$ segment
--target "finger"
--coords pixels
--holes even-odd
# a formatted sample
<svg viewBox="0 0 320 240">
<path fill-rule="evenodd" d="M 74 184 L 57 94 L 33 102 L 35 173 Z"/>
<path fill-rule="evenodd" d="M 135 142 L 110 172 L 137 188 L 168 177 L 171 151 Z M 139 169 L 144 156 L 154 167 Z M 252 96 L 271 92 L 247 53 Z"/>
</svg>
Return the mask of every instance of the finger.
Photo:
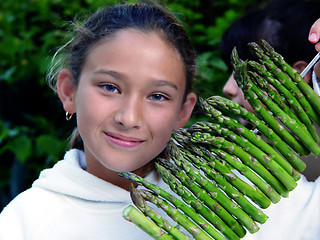
<svg viewBox="0 0 320 240">
<path fill-rule="evenodd" d="M 320 37 L 320 17 L 311 27 L 310 29 L 308 38 L 311 43 L 317 43 L 319 41 Z M 316 50 L 317 48 L 318 43 L 316 46 Z M 320 51 L 320 46 L 318 46 L 319 48 Z"/>
<path fill-rule="evenodd" d="M 319 53 L 320 49 L 320 42 L 319 42 L 315 45 L 315 48 Z"/>
</svg>

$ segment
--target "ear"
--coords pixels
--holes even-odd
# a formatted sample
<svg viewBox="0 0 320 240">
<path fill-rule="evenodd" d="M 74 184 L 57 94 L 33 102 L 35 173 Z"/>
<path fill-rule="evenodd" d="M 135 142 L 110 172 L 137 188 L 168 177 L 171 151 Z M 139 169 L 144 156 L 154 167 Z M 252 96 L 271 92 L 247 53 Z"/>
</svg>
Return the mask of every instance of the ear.
<svg viewBox="0 0 320 240">
<path fill-rule="evenodd" d="M 296 62 L 291 66 L 300 74 L 303 70 L 304 70 L 308 63 L 305 61 L 301 60 Z M 309 84 L 311 80 L 312 72 L 313 71 L 309 71 L 304 77 L 305 82 L 307 82 Z"/>
<path fill-rule="evenodd" d="M 57 89 L 58 95 L 63 105 L 65 111 L 71 113 L 71 114 L 75 113 L 76 110 L 75 105 L 75 97 L 76 87 L 73 81 L 73 77 L 71 71 L 67 69 L 62 69 L 59 73 L 57 81 Z"/>
<path fill-rule="evenodd" d="M 196 102 L 197 98 L 195 94 L 193 93 L 189 93 L 186 98 L 186 100 L 181 107 L 179 114 L 178 121 L 175 127 L 175 129 L 181 128 L 187 123 L 190 118 Z"/>
</svg>

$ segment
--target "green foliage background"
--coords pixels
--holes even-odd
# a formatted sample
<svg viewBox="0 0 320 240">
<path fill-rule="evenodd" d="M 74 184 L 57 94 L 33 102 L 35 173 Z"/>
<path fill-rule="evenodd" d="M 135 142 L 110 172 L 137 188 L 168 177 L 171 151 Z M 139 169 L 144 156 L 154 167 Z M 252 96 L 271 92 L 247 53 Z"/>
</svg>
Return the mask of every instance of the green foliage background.
<svg viewBox="0 0 320 240">
<path fill-rule="evenodd" d="M 42 169 L 50 167 L 61 158 L 68 147 L 68 138 L 74 126 L 74 121 L 66 122 L 61 104 L 56 96 L 46 84 L 45 77 L 46 71 L 53 55 L 59 46 L 63 45 L 69 29 L 69 24 L 75 17 L 80 19 L 95 10 L 118 2 L 113 0 L 74 0 L 70 1 L 58 0 L 0 0 L 0 143 L 0 210 L 16 195 L 30 186 L 37 177 Z M 207 97 L 211 95 L 222 95 L 222 88 L 229 75 L 228 69 L 220 57 L 219 48 L 220 39 L 223 33 L 232 22 L 248 10 L 259 7 L 266 1 L 244 0 L 240 1 L 234 0 L 163 0 L 170 7 L 185 24 L 198 55 L 197 63 L 198 67 L 198 73 L 194 89 L 200 97 Z"/>
</svg>

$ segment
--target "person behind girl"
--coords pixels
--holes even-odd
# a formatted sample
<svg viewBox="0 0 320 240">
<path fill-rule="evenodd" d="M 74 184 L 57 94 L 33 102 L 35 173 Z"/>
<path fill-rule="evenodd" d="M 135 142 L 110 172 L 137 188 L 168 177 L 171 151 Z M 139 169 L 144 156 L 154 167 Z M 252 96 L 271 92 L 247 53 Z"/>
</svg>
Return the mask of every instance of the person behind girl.
<svg viewBox="0 0 320 240">
<path fill-rule="evenodd" d="M 308 42 L 308 34 L 311 26 L 318 19 L 320 11 L 320 4 L 317 2 L 298 0 L 280 0 L 268 4 L 265 8 L 249 13 L 233 23 L 223 36 L 221 43 L 221 51 L 227 64 L 231 67 L 230 62 L 230 54 L 235 45 L 242 59 L 255 59 L 250 53 L 246 44 L 253 41 L 258 43 L 260 39 L 265 39 L 285 58 L 284 59 L 300 73 L 316 54 L 313 43 L 317 42 L 319 38 L 312 43 Z M 260 230 L 254 234 L 247 234 L 242 240 L 282 240 L 286 239 L 295 240 L 312 240 L 319 239 L 320 233 L 320 187 L 319 168 L 319 159 L 312 158 L 307 162 L 307 167 L 303 174 L 298 182 L 298 186 L 290 193 L 288 198 L 284 198 L 278 203 L 271 206 L 263 211 L 269 218 L 265 223 L 260 226 Z M 237 85 L 232 75 L 231 75 L 224 88 L 224 94 L 248 109 L 252 110 L 250 105 L 244 100 L 242 91 Z M 305 81 L 312 85 L 311 76 L 312 70 L 304 77 Z M 319 23 L 319 29 L 318 33 L 320 33 L 320 20 Z M 306 176 L 312 181 L 307 181 Z"/>
<path fill-rule="evenodd" d="M 309 32 L 308 39 L 311 43 L 315 44 L 315 47 L 316 51 L 320 52 L 320 41 L 319 43 L 320 35 L 320 17 L 311 27 Z M 314 69 L 313 78 L 313 82 L 319 86 L 317 89 L 318 91 L 318 95 L 320 95 L 320 62 L 318 61 L 314 66 L 313 71 Z"/>
<path fill-rule="evenodd" d="M 252 60 L 255 59 L 251 53 L 247 45 L 250 41 L 258 43 L 262 39 L 268 41 L 278 53 L 280 53 L 291 66 L 301 73 L 307 65 L 313 58 L 316 54 L 313 44 L 308 41 L 308 33 L 313 23 L 319 18 L 320 6 L 320 1 L 292 0 L 277 0 L 269 3 L 265 7 L 248 13 L 233 23 L 231 25 L 223 35 L 220 45 L 220 49 L 224 60 L 230 69 L 232 69 L 230 58 L 232 49 L 236 47 L 239 54 L 240 58 Z M 250 105 L 245 101 L 241 89 L 237 86 L 232 73 L 223 89 L 224 94 L 245 107 L 253 111 Z M 311 71 L 303 79 L 312 86 Z"/>
<path fill-rule="evenodd" d="M 103 9 L 94 14 L 82 25 L 77 27 L 73 38 L 59 51 L 65 58 L 58 59 L 64 63 L 59 69 L 53 69 L 51 76 L 51 84 L 55 86 L 68 120 L 75 114 L 77 125 L 71 149 L 65 155 L 64 159 L 58 162 L 53 168 L 42 171 L 39 178 L 33 183 L 32 187 L 15 198 L 0 214 L 0 240 L 32 239 L 36 240 L 89 239 L 100 240 L 113 239 L 148 239 L 150 237 L 133 224 L 123 219 L 122 211 L 131 201 L 128 191 L 131 183 L 117 175 L 122 171 L 131 171 L 158 185 L 165 184 L 161 182 L 153 170 L 153 161 L 160 155 L 165 155 L 165 148 L 173 130 L 184 126 L 190 117 L 196 101 L 196 95 L 191 91 L 195 68 L 195 55 L 188 37 L 181 25 L 165 8 L 154 3 L 117 5 Z"/>
<path fill-rule="evenodd" d="M 253 42 L 259 43 L 260 39 L 264 39 L 270 43 L 284 58 L 294 69 L 296 69 L 300 74 L 317 53 L 312 43 L 308 42 L 308 34 L 311 26 L 320 17 L 320 2 L 316 1 L 294 0 L 280 0 L 271 2 L 263 8 L 249 13 L 245 15 L 233 23 L 224 34 L 221 41 L 220 47 L 223 58 L 231 70 L 232 69 L 230 59 L 231 51 L 235 45 L 241 59 L 257 59 L 251 54 L 247 44 Z M 250 105 L 244 98 L 242 90 L 238 87 L 232 73 L 222 90 L 225 95 L 249 110 L 254 112 Z M 303 161 L 308 165 L 303 174 L 309 181 L 313 181 L 320 176 L 320 158 L 315 159 L 313 157 L 303 157 Z M 312 80 L 312 70 L 305 75 L 304 80 L 316 89 L 318 85 L 314 76 Z M 320 134 L 320 130 L 317 128 L 318 134 Z M 247 122 L 240 122 L 245 125 Z"/>
</svg>

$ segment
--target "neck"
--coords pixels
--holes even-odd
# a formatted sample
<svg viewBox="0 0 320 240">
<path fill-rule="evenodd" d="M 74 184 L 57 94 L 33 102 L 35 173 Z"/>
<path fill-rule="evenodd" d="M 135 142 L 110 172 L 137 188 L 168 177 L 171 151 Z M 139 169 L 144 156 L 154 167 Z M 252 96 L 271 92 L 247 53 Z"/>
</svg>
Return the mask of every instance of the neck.
<svg viewBox="0 0 320 240">
<path fill-rule="evenodd" d="M 119 187 L 124 189 L 128 191 L 130 191 L 131 185 L 133 184 L 136 188 L 137 184 L 124 178 L 119 176 L 119 172 L 113 171 L 100 164 L 100 162 L 96 161 L 95 162 L 89 161 L 91 162 L 87 162 L 87 172 L 88 172 L 94 175 L 99 178 Z M 138 169 L 133 171 L 132 172 L 142 177 L 144 177 L 151 171 L 146 171 L 146 167 L 142 167 Z"/>
</svg>

